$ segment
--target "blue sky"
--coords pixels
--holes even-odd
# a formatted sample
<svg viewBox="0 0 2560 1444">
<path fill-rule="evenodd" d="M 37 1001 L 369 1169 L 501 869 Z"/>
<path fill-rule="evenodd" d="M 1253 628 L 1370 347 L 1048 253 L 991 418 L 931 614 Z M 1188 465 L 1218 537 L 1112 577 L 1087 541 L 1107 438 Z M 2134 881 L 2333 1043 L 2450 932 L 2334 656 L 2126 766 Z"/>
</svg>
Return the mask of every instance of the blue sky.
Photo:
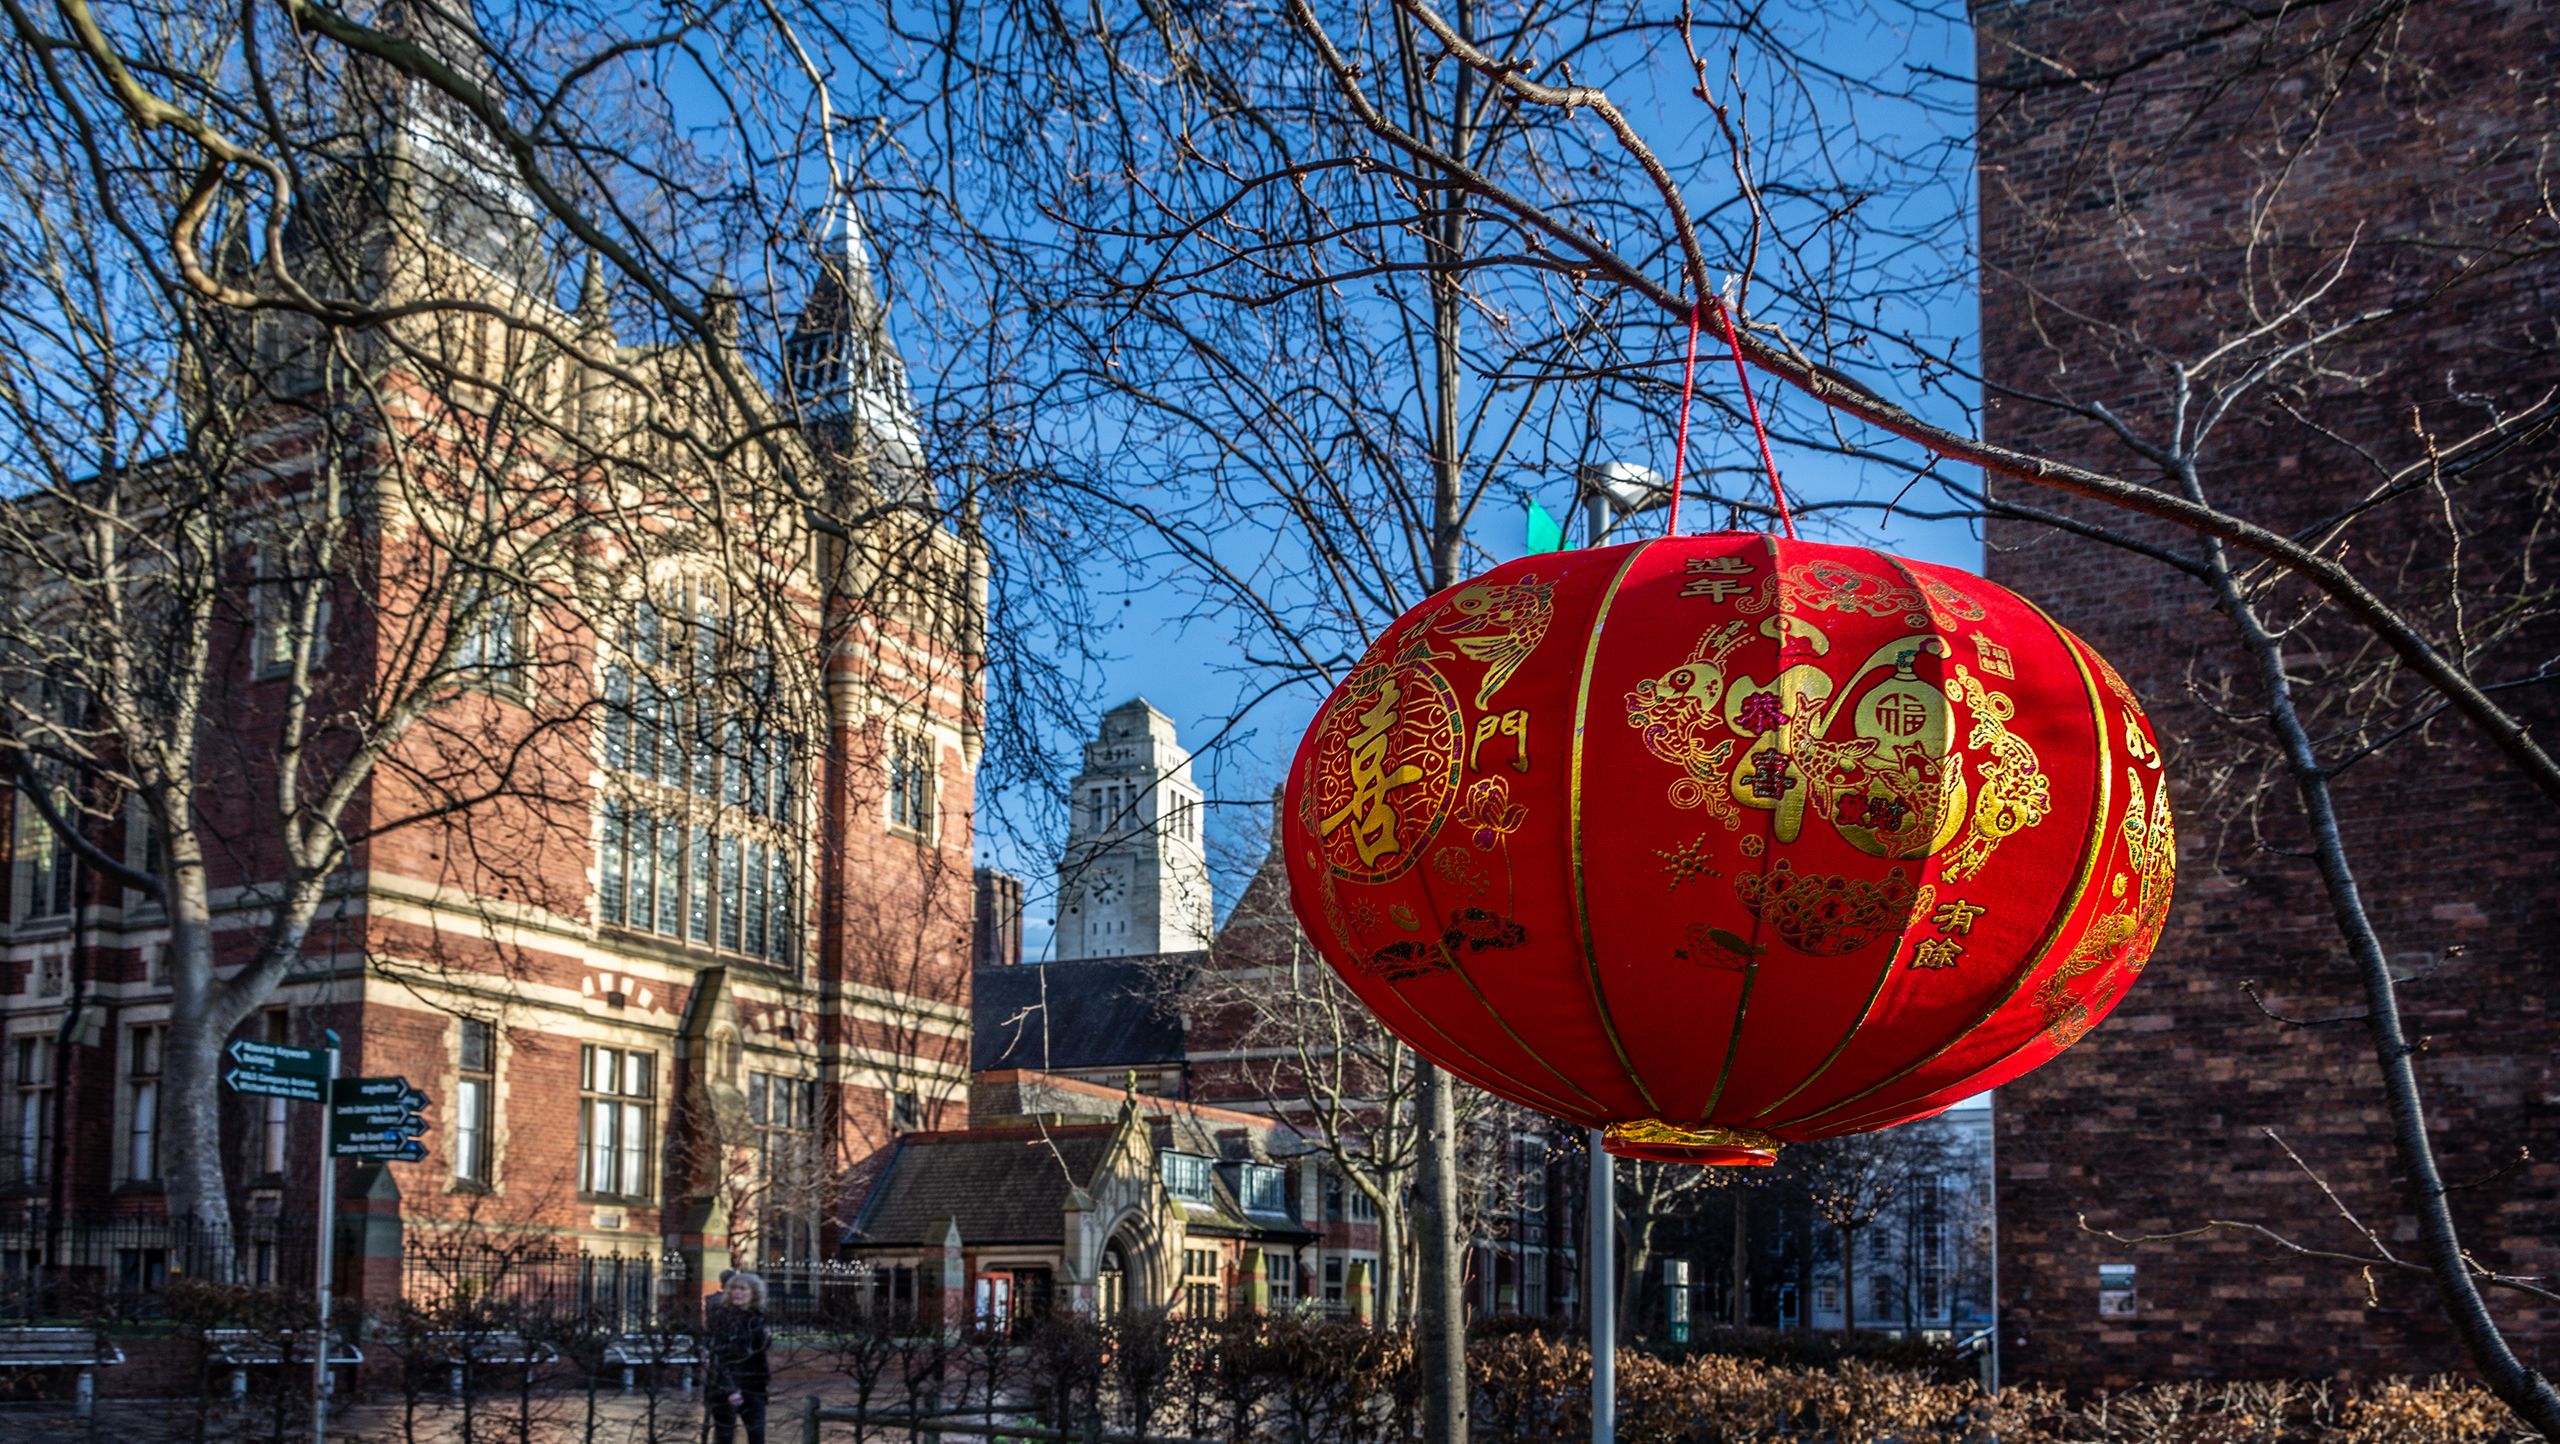
<svg viewBox="0 0 2560 1444">
<path fill-rule="evenodd" d="M 1874 165 L 1917 164 L 1957 182 L 1902 191 L 1895 214 L 1861 216 L 1881 233 L 1931 236 L 1875 263 L 1920 299 L 1884 323 L 1972 357 L 1976 330 L 1969 244 L 1970 104 L 1962 79 L 1972 71 L 1972 34 L 1962 17 L 1880 3 L 1851 9 L 1873 23 L 1843 25 L 1837 16 L 1806 16 L 1786 40 L 1835 67 L 1839 96 L 1808 144 L 1853 151 Z M 1312 686 L 1259 698 L 1268 683 L 1238 665 L 1239 642 L 1220 621 L 1186 621 L 1185 596 L 1166 578 L 1095 564 L 1084 573 L 1101 623 L 1088 636 L 1099 652 L 1088 690 L 1089 715 L 1140 694 L 1176 720 L 1211 804 L 1209 834 L 1220 914 L 1232 904 L 1256 856 L 1271 793 L 1320 697 Z M 1607 87 L 1660 147 L 1714 154 L 1684 56 L 1657 50 L 1616 58 Z M 1026 955 L 1044 956 L 1053 913 L 1054 859 L 1061 840 L 1027 819 L 1058 816 L 1054 809 L 1007 804 L 982 812 L 979 859 L 1014 871 L 1027 882 Z M 1833 520 L 1807 536 L 1867 544 L 1970 570 L 1981 568 L 1981 546 L 1970 521 L 1928 521 L 1897 514 L 1878 525 Z M 1791 496 L 1802 503 L 1845 498 L 1892 501 L 1908 482 L 1909 471 L 1781 445 L 1776 459 Z M 1691 440 L 1691 471 L 1757 466 L 1752 438 L 1722 424 L 1722 413 L 1701 406 Z M 1972 430 L 1975 398 L 1967 388 L 1943 381 L 1925 392 L 1891 384 L 1881 388 L 1933 420 Z M 1489 497 L 1477 514 L 1471 540 L 1504 560 L 1524 551 L 1523 516 L 1518 505 Z M 1674 445 L 1668 426 L 1627 423 L 1609 438 L 1616 457 L 1669 473 Z M 1578 535 L 1573 477 L 1559 473 L 1536 486 L 1535 498 Z M 1719 165 L 1699 164 L 1692 184 L 1692 209 L 1705 214 L 1732 186 Z M 1699 356 L 1698 389 L 1735 386 L 1731 365 L 1712 347 Z M 1735 77 L 1743 88 L 1772 82 L 1744 57 Z M 1944 507 L 1944 499 L 1925 484 L 1909 492 L 1912 507 Z M 1692 507 L 1683 530 L 1711 528 L 1712 508 Z M 1061 737 L 1056 751 L 1069 757 L 1074 739 Z M 1628 525 L 1659 528 L 1658 514 Z"/>
</svg>

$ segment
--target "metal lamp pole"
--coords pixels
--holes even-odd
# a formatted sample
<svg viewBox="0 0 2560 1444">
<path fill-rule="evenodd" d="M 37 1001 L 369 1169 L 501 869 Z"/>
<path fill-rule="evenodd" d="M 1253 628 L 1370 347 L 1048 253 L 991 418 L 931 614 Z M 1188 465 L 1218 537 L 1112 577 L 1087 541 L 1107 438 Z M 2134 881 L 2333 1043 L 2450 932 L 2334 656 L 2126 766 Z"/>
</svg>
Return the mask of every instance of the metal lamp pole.
<svg viewBox="0 0 2560 1444">
<path fill-rule="evenodd" d="M 1615 1444 L 1615 1315 L 1614 1158 L 1605 1151 L 1603 1131 L 1594 1128 L 1588 1132 L 1588 1242 L 1585 1274 L 1591 1357 L 1591 1444 Z M 1668 486 L 1656 472 L 1629 463 L 1609 462 L 1581 467 L 1577 476 L 1585 491 L 1586 546 L 1601 546 L 1616 520 L 1668 503 Z"/>
</svg>

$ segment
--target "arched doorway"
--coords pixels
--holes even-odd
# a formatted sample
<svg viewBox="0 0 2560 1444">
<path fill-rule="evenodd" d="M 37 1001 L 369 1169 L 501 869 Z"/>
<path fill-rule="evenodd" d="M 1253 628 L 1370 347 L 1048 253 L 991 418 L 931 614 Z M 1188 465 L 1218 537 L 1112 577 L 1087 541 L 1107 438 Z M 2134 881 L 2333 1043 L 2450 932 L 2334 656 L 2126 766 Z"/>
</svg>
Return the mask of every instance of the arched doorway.
<svg viewBox="0 0 2560 1444">
<path fill-rule="evenodd" d="M 1104 1249 L 1098 1274 L 1097 1289 L 1097 1317 L 1107 1320 L 1119 1318 L 1128 1306 L 1128 1253 L 1120 1237 L 1115 1235 Z"/>
</svg>

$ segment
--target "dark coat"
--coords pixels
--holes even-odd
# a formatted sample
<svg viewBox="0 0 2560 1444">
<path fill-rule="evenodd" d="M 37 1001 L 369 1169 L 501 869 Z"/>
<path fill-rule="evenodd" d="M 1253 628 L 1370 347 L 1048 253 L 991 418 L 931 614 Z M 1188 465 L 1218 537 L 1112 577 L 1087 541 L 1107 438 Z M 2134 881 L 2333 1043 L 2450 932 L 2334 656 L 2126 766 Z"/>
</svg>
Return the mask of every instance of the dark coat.
<svg viewBox="0 0 2560 1444">
<path fill-rule="evenodd" d="M 763 1396 L 769 1392 L 770 1377 L 768 1360 L 771 1332 L 762 1310 L 722 1307 L 708 1319 L 710 1393 L 719 1397 L 732 1392 Z"/>
</svg>

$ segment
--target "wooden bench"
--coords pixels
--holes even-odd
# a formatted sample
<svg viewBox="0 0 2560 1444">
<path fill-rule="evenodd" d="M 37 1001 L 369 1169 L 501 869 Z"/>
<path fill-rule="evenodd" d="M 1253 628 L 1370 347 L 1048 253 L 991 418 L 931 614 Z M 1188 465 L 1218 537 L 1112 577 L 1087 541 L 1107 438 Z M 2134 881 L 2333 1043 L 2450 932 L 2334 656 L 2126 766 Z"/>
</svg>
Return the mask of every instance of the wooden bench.
<svg viewBox="0 0 2560 1444">
<path fill-rule="evenodd" d="M 605 1348 L 602 1357 L 604 1364 L 621 1368 L 621 1389 L 626 1394 L 633 1391 L 637 1369 L 671 1367 L 681 1370 L 680 1390 L 687 1393 L 693 1391 L 695 1375 L 702 1363 L 697 1341 L 690 1335 L 661 1335 L 625 1334 L 616 1337 Z"/>
<path fill-rule="evenodd" d="M 93 1411 L 96 1368 L 124 1363 L 124 1355 L 116 1342 L 90 1329 L 59 1327 L 0 1327 L 0 1370 L 75 1370 L 74 1398 L 79 1415 L 86 1417 Z"/>
<path fill-rule="evenodd" d="M 236 1399 L 246 1395 L 248 1369 L 255 1367 L 308 1367 L 312 1360 L 311 1330 L 296 1330 L 275 1332 L 244 1329 L 208 1329 L 204 1336 L 209 1362 L 230 1370 L 230 1394 Z M 334 1393 L 338 1369 L 359 1366 L 365 1358 L 360 1348 L 349 1341 L 332 1335 L 328 1342 L 329 1387 Z"/>
<path fill-rule="evenodd" d="M 449 1365 L 449 1390 L 458 1397 L 464 1390 L 466 1371 L 488 1368 L 534 1368 L 557 1358 L 557 1350 L 548 1344 L 527 1339 L 515 1331 L 453 1332 L 431 1334 L 428 1342 Z"/>
</svg>

